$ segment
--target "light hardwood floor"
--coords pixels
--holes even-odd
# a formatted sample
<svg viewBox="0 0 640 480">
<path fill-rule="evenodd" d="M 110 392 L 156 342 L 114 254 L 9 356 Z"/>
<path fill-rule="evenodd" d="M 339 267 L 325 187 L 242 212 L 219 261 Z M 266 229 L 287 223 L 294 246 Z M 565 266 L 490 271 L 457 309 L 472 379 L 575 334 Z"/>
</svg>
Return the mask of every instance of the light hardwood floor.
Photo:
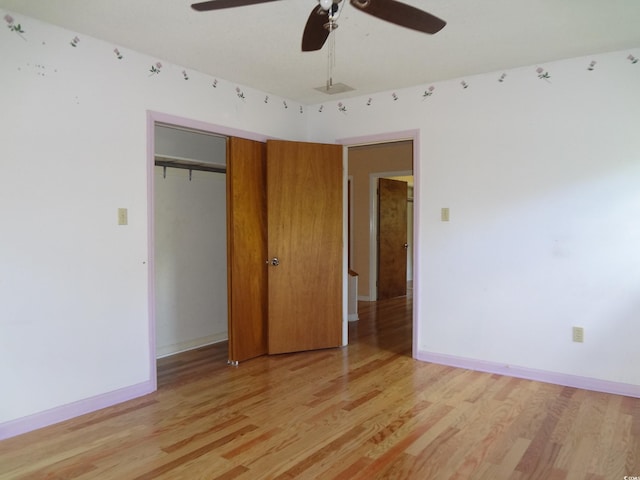
<svg viewBox="0 0 640 480">
<path fill-rule="evenodd" d="M 0 479 L 335 479 L 560 479 L 623 480 L 625 476 L 640 475 L 640 400 L 420 362 L 411 358 L 411 300 L 403 298 L 374 303 L 360 303 L 360 320 L 350 325 L 351 344 L 345 348 L 258 358 L 233 367 L 226 366 L 226 345 L 221 344 L 159 360 L 159 388 L 156 393 L 34 432 L 0 442 Z"/>
</svg>

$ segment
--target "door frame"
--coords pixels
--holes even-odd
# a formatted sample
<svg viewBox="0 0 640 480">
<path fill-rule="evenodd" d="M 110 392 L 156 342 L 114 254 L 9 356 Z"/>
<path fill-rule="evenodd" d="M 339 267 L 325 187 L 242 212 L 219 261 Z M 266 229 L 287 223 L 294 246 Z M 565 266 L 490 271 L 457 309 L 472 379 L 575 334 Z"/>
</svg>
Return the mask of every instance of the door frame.
<svg viewBox="0 0 640 480">
<path fill-rule="evenodd" d="M 420 135 L 420 129 L 409 130 L 383 133 L 374 135 L 340 138 L 335 142 L 343 145 L 346 165 L 348 165 L 348 148 L 357 146 L 396 142 L 406 140 L 412 140 L 412 148 L 414 185 L 413 196 L 414 200 L 413 215 L 413 260 L 412 271 L 414 292 L 419 292 L 419 263 L 420 254 L 419 241 L 420 233 L 419 222 L 421 206 L 421 200 L 419 184 L 415 179 L 420 177 L 420 145 L 419 141 Z M 419 322 L 421 307 L 419 295 L 414 294 L 412 306 L 413 323 L 412 334 L 412 357 L 417 359 L 418 346 L 417 342 L 420 337 L 420 326 Z"/>
<path fill-rule="evenodd" d="M 370 173 L 369 192 L 370 203 L 369 208 L 370 229 L 369 248 L 369 298 L 372 302 L 377 300 L 378 264 L 378 226 L 379 220 L 378 216 L 379 204 L 379 199 L 378 182 L 380 178 L 396 177 L 401 176 L 414 176 L 413 170 L 409 171 L 378 172 Z"/>
<path fill-rule="evenodd" d="M 156 324 L 155 301 L 156 297 L 155 280 L 155 207 L 154 201 L 155 195 L 155 127 L 156 122 L 229 137 L 237 137 L 266 143 L 270 137 L 265 135 L 249 131 L 237 129 L 151 110 L 147 110 L 146 126 L 147 132 L 147 236 L 148 260 L 147 280 L 148 290 L 148 334 L 149 382 L 153 391 L 157 390 Z M 343 240 L 343 293 L 342 318 L 343 328 L 342 335 L 343 345 L 347 345 L 348 339 L 348 273 L 347 269 L 348 245 Z M 343 239 L 347 237 L 347 164 L 347 150 L 343 147 Z"/>
</svg>

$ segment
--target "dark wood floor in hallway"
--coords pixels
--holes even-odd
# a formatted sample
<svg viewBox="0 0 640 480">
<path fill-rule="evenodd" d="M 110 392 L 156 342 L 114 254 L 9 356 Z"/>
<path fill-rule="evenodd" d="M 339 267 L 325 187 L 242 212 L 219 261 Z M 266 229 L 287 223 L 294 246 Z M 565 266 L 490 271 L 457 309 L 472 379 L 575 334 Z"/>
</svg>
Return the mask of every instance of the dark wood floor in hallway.
<svg viewBox="0 0 640 480">
<path fill-rule="evenodd" d="M 226 344 L 214 345 L 159 360 L 159 390 L 153 394 L 21 436 L 0 442 L 0 479 L 316 479 L 513 479 L 559 479 L 621 480 L 626 476 L 640 476 L 640 399 L 605 394 L 421 362 L 411 359 L 411 298 L 359 304 L 360 321 L 350 323 L 350 346 L 343 348 L 258 358 L 233 367 L 226 366 Z"/>
</svg>

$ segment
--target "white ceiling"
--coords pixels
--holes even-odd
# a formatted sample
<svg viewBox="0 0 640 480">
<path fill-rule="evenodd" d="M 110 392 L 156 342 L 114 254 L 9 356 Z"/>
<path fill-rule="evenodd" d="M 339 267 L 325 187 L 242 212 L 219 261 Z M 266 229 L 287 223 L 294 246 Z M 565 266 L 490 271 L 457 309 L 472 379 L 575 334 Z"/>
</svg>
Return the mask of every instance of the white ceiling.
<svg viewBox="0 0 640 480">
<path fill-rule="evenodd" d="M 334 82 L 347 84 L 356 90 L 330 97 L 313 89 L 325 84 L 327 72 L 327 47 L 317 52 L 300 52 L 302 31 L 316 0 L 288 0 L 208 12 L 196 12 L 189 7 L 193 0 L 0 0 L 0 6 L 17 14 L 23 14 L 130 49 L 145 53 L 160 60 L 306 104 L 430 83 L 482 73 L 544 63 L 567 58 L 640 47 L 640 0 L 403 0 L 447 21 L 447 26 L 438 34 L 431 36 L 393 25 L 363 13 L 346 3 L 342 11 L 336 36 L 336 63 L 333 76 Z"/>
</svg>

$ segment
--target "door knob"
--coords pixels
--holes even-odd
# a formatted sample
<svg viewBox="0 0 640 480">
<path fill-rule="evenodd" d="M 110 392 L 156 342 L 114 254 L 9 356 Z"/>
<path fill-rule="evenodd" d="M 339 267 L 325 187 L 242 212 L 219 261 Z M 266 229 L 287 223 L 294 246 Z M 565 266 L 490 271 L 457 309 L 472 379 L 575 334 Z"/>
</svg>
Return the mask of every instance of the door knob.
<svg viewBox="0 0 640 480">
<path fill-rule="evenodd" d="M 267 262 L 266 263 L 271 265 L 274 266 L 274 267 L 279 265 L 280 263 L 279 259 L 277 257 L 273 257 L 271 260 L 267 260 Z"/>
<path fill-rule="evenodd" d="M 406 243 L 405 242 L 403 246 L 406 250 L 408 248 L 408 244 Z"/>
</svg>

